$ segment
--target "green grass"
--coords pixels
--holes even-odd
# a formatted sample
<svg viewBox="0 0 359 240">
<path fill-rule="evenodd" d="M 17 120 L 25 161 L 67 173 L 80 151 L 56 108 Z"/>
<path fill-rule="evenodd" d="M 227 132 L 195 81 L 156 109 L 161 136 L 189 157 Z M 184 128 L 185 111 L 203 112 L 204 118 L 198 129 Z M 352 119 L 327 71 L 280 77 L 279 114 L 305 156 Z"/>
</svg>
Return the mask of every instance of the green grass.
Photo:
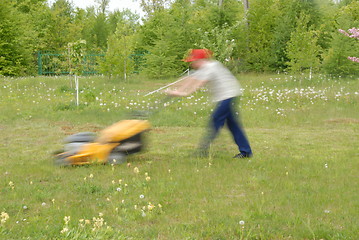
<svg viewBox="0 0 359 240">
<path fill-rule="evenodd" d="M 158 107 L 163 95 L 158 93 L 144 98 L 146 93 L 165 85 L 172 80 L 151 81 L 137 78 L 128 84 L 99 77 L 80 78 L 80 107 L 75 106 L 73 83 L 66 77 L 21 78 L 17 79 L 1 78 L 0 83 L 0 210 L 2 214 L 0 226 L 0 239 L 357 239 L 358 233 L 357 223 L 359 208 L 357 185 L 359 173 L 359 79 L 333 78 L 318 76 L 310 80 L 306 78 L 286 75 L 248 75 L 237 76 L 246 91 L 239 104 L 242 121 L 254 151 L 254 157 L 248 160 L 234 160 L 230 158 L 237 152 L 228 130 L 224 129 L 213 144 L 209 158 L 195 158 L 191 155 L 205 129 L 208 115 L 212 108 L 205 89 L 188 98 L 170 100 L 169 105 L 149 118 L 153 128 L 147 135 L 147 150 L 129 157 L 126 164 L 116 166 L 104 165 L 59 168 L 52 164 L 52 153 L 63 146 L 62 139 L 71 134 L 84 131 L 97 132 L 115 122 L 127 117 L 132 111 Z M 65 224 L 64 216 L 70 216 L 70 220 Z"/>
</svg>

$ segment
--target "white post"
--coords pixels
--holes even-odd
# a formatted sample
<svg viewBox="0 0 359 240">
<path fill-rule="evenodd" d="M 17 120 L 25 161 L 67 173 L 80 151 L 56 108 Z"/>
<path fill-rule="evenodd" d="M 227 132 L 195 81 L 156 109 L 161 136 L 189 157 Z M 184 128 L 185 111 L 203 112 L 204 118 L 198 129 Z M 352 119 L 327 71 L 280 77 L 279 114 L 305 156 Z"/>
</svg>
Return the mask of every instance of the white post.
<svg viewBox="0 0 359 240">
<path fill-rule="evenodd" d="M 127 68 L 126 63 L 126 57 L 124 57 L 124 77 L 125 83 L 127 81 L 126 68 Z"/>
<path fill-rule="evenodd" d="M 79 81 L 77 75 L 75 75 L 75 80 L 76 94 L 76 105 L 79 106 Z"/>
</svg>

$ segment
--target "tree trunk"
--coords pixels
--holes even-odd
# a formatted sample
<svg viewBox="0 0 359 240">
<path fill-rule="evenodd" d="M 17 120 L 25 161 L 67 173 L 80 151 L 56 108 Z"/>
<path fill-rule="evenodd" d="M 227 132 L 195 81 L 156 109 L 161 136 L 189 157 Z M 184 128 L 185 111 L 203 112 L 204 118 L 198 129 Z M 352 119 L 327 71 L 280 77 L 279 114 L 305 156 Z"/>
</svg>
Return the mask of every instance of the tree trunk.
<svg viewBox="0 0 359 240">
<path fill-rule="evenodd" d="M 248 29 L 249 24 L 247 16 L 249 8 L 249 0 L 243 0 L 245 18 L 246 24 Z"/>
<path fill-rule="evenodd" d="M 223 2 L 225 0 L 219 0 L 218 3 L 219 8 L 222 8 Z"/>
<path fill-rule="evenodd" d="M 243 0 L 244 8 L 245 11 L 248 11 L 249 7 L 249 0 Z"/>
</svg>

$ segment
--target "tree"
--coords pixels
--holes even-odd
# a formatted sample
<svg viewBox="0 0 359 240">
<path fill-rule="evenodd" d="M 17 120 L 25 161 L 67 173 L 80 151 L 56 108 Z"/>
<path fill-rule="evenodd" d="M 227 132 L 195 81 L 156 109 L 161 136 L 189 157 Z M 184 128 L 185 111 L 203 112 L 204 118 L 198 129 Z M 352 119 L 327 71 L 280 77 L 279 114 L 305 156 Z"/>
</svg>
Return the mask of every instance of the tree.
<svg viewBox="0 0 359 240">
<path fill-rule="evenodd" d="M 351 38 L 354 38 L 359 39 L 359 29 L 357 28 L 352 28 L 347 31 L 340 29 L 338 30 L 342 33 L 347 36 Z M 359 62 L 359 58 L 355 57 L 348 57 L 348 59 L 354 62 Z"/>
<path fill-rule="evenodd" d="M 140 0 L 140 6 L 141 6 L 143 11 L 147 14 L 147 18 L 148 17 L 152 16 L 155 12 L 163 10 L 169 7 L 171 3 L 171 0 Z"/>
<path fill-rule="evenodd" d="M 67 60 L 67 64 L 69 71 L 71 75 L 77 75 L 77 76 L 82 74 L 84 70 L 84 60 L 86 45 L 86 41 L 84 40 L 78 40 L 80 41 L 72 42 L 68 43 L 67 48 L 66 54 L 65 55 Z"/>
<path fill-rule="evenodd" d="M 116 32 L 117 28 L 118 25 L 125 24 L 130 25 L 130 28 L 137 30 L 139 26 L 139 21 L 140 17 L 138 14 L 132 13 L 129 9 L 125 9 L 121 11 L 117 10 L 108 14 L 108 18 L 109 32 L 110 34 L 114 34 Z"/>
<path fill-rule="evenodd" d="M 195 0 L 193 4 L 188 6 L 188 7 L 193 9 L 193 13 L 190 20 L 192 24 L 196 26 L 196 28 L 200 28 L 206 31 L 209 31 L 216 27 L 221 27 L 225 25 L 227 26 L 231 26 L 237 23 L 239 18 L 243 16 L 244 11 L 242 6 L 240 2 L 232 0 L 223 1 L 222 6 L 221 4 L 220 8 L 216 2 L 212 1 Z"/>
<path fill-rule="evenodd" d="M 181 15 L 177 15 L 174 11 L 164 10 L 155 13 L 145 25 L 141 27 L 142 30 L 147 29 L 140 34 L 139 39 L 141 42 L 138 47 L 143 47 L 144 50 L 149 53 L 144 57 L 146 58 L 144 72 L 151 77 L 163 77 L 174 76 L 180 73 L 184 66 L 180 61 L 188 50 L 191 39 L 187 32 L 188 30 L 186 23 L 187 21 L 182 19 Z"/>
<path fill-rule="evenodd" d="M 191 2 L 188 0 L 178 0 L 172 5 L 170 9 L 166 9 L 153 13 L 144 23 L 139 30 L 138 37 L 138 42 L 136 49 L 147 51 L 144 73 L 152 77 L 164 77 L 177 75 L 184 71 L 189 66 L 181 61 L 189 48 L 194 48 L 195 39 L 194 35 L 199 34 L 199 33 L 190 22 L 193 15 L 193 11 L 191 8 Z"/>
<path fill-rule="evenodd" d="M 46 36 L 45 35 L 47 50 L 60 51 L 66 49 L 68 43 L 72 41 L 74 37 L 70 35 L 70 28 L 72 24 L 73 18 L 73 8 L 70 2 L 66 0 L 56 0 L 51 7 L 51 11 L 47 14 L 50 14 L 46 17 L 47 25 L 45 26 L 47 31 L 45 32 Z"/>
<path fill-rule="evenodd" d="M 133 14 L 129 10 L 125 10 L 121 12 L 117 11 L 115 13 L 110 15 L 109 20 L 113 26 L 111 27 L 116 26 L 116 31 L 109 36 L 108 43 L 108 47 L 106 53 L 105 59 L 101 62 L 100 67 L 102 73 L 109 76 L 122 76 L 126 80 L 128 75 L 133 72 L 134 67 L 132 62 L 130 60 L 130 56 L 134 51 L 134 44 L 135 46 L 134 37 L 135 33 L 138 27 L 138 16 Z"/>
<path fill-rule="evenodd" d="M 353 26 L 358 26 L 359 22 L 359 2 L 353 2 L 343 6 L 339 8 L 333 16 L 332 15 L 330 38 L 329 46 L 324 55 L 323 68 L 327 73 L 339 75 L 346 75 L 357 74 L 359 70 L 359 65 L 355 62 L 347 60 L 347 56 L 359 56 L 359 50 L 356 39 L 348 37 L 342 34 L 338 33 L 338 29 L 349 29 Z"/>
<path fill-rule="evenodd" d="M 274 0 L 259 0 L 252 2 L 248 12 L 248 27 L 244 33 L 247 37 L 246 42 L 241 44 L 246 44 L 246 51 L 243 55 L 247 69 L 253 71 L 265 71 L 270 70 L 269 66 L 271 61 L 272 45 L 275 34 L 274 30 L 275 26 L 275 21 L 277 17 L 273 12 L 267 9 L 272 9 Z"/>
<path fill-rule="evenodd" d="M 31 26 L 28 21 L 26 14 L 13 7 L 12 0 L 4 0 L 0 2 L 0 75 L 13 76 L 26 74 L 31 72 L 32 50 L 33 48 L 31 35 L 33 34 Z"/>
<path fill-rule="evenodd" d="M 110 0 L 95 0 L 95 1 L 99 6 L 99 13 L 105 15 L 108 7 L 109 5 Z"/>
<path fill-rule="evenodd" d="M 218 60 L 226 64 L 231 61 L 236 43 L 236 41 L 233 37 L 233 31 L 238 27 L 239 23 L 230 27 L 230 26 L 226 25 L 219 27 L 214 28 L 208 32 L 199 30 L 201 33 L 202 37 L 199 43 L 196 44 L 196 47 L 201 48 L 205 48 L 209 49 L 214 53 L 214 57 Z"/>
<path fill-rule="evenodd" d="M 95 17 L 95 21 L 93 26 L 92 27 L 92 36 L 96 47 L 100 50 L 104 51 L 107 47 L 107 39 L 109 35 L 107 20 L 106 14 L 100 13 Z"/>
<path fill-rule="evenodd" d="M 289 41 L 286 49 L 289 61 L 287 62 L 290 71 L 295 72 L 312 71 L 318 71 L 320 64 L 320 57 L 321 49 L 318 43 L 318 35 L 316 31 L 312 29 L 308 26 L 310 20 L 308 15 L 303 13 L 297 21 L 297 26 L 294 32 L 292 32 L 290 41 Z"/>
</svg>

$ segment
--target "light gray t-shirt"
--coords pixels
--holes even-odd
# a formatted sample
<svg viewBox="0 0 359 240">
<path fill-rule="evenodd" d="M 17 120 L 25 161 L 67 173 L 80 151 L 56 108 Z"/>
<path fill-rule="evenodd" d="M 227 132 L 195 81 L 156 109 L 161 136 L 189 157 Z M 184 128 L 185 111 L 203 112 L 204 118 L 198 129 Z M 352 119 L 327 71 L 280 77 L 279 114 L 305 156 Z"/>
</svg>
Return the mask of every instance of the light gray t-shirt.
<svg viewBox="0 0 359 240">
<path fill-rule="evenodd" d="M 235 97 L 242 95 L 242 89 L 238 81 L 235 77 L 227 68 L 223 66 L 220 62 L 211 60 L 206 63 L 199 69 L 195 71 L 192 75 L 193 78 L 204 81 L 208 81 L 209 85 L 209 89 L 212 94 L 212 101 L 216 102 Z"/>
</svg>

